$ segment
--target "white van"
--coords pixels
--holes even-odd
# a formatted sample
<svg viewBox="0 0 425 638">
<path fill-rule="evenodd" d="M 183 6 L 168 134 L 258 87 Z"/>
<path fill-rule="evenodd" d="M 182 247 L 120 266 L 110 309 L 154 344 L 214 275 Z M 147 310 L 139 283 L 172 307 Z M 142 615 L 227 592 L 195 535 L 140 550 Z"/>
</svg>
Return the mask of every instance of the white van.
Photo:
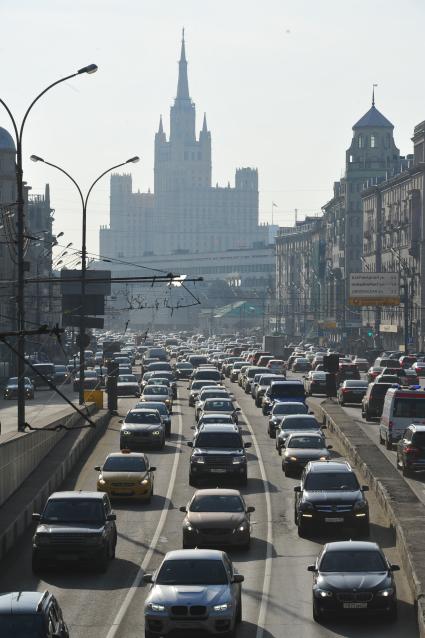
<svg viewBox="0 0 425 638">
<path fill-rule="evenodd" d="M 407 427 L 413 423 L 418 424 L 425 424 L 425 391 L 406 389 L 389 388 L 386 394 L 379 427 L 379 440 L 381 444 L 385 444 L 387 449 L 392 449 L 392 445 L 400 439 Z"/>
</svg>

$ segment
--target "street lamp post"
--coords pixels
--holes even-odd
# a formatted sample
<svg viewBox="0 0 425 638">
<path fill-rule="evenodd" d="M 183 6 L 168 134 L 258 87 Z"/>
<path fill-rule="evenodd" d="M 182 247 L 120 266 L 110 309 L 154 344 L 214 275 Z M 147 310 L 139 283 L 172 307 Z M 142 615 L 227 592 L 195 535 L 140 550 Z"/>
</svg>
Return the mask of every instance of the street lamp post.
<svg viewBox="0 0 425 638">
<path fill-rule="evenodd" d="M 0 98 L 0 103 L 8 113 L 14 130 L 16 143 L 16 173 L 17 195 L 17 249 L 18 271 L 16 300 L 17 306 L 17 348 L 18 358 L 17 365 L 18 387 L 18 431 L 25 431 L 25 383 L 24 379 L 25 369 L 25 313 L 24 290 L 25 265 L 24 258 L 25 254 L 24 221 L 24 190 L 22 156 L 22 142 L 24 129 L 27 118 L 33 107 L 44 94 L 57 85 L 81 74 L 91 74 L 97 71 L 97 67 L 94 63 L 78 70 L 77 72 L 62 78 L 51 84 L 40 93 L 31 103 L 25 113 L 20 126 L 17 123 L 10 109 L 4 100 Z"/>
<path fill-rule="evenodd" d="M 31 160 L 35 162 L 42 162 L 56 169 L 65 175 L 75 186 L 79 194 L 82 206 L 82 238 L 81 261 L 81 308 L 80 313 L 79 336 L 80 341 L 79 346 L 80 351 L 79 394 L 79 405 L 84 404 L 84 386 L 85 354 L 85 334 L 86 326 L 84 305 L 85 303 L 86 281 L 87 261 L 86 232 L 86 228 L 87 206 L 90 195 L 97 182 L 108 173 L 129 163 L 136 163 L 140 160 L 138 156 L 133 157 L 124 162 L 120 163 L 109 168 L 100 174 L 92 183 L 85 196 L 76 180 L 65 170 L 59 166 L 47 161 L 36 155 L 31 155 Z"/>
</svg>

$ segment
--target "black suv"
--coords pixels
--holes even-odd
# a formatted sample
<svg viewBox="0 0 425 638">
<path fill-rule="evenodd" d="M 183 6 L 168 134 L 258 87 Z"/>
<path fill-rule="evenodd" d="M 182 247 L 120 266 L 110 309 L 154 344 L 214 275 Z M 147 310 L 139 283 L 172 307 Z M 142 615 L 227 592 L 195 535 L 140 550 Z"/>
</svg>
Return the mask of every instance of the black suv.
<svg viewBox="0 0 425 638">
<path fill-rule="evenodd" d="M 27 638 L 70 638 L 67 626 L 63 619 L 62 612 L 54 596 L 47 591 L 43 592 L 31 591 L 20 591 L 0 594 L 0 637 L 5 638 L 17 638 L 23 636 Z"/>
<path fill-rule="evenodd" d="M 294 488 L 295 494 L 295 523 L 298 527 L 298 532 L 300 536 L 309 531 L 317 531 L 318 527 L 341 525 L 354 529 L 361 535 L 367 536 L 369 532 L 369 507 L 363 492 L 368 491 L 368 486 L 360 486 L 356 476 L 350 465 L 346 462 L 328 461 L 312 461 L 307 464 L 301 476 L 301 485 Z"/>
<path fill-rule="evenodd" d="M 53 493 L 49 498 L 41 514 L 33 514 L 33 518 L 38 524 L 33 538 L 32 551 L 32 567 L 34 572 L 40 571 L 45 564 L 54 561 L 74 562 L 80 560 L 94 562 L 97 568 L 102 571 L 106 571 L 110 559 L 114 558 L 117 540 L 116 515 L 112 512 L 109 497 L 103 493 L 84 491 L 65 491 Z"/>
<path fill-rule="evenodd" d="M 220 476 L 226 479 L 235 479 L 243 485 L 247 484 L 247 460 L 245 448 L 251 447 L 251 443 L 244 443 L 241 435 L 236 429 L 228 425 L 206 424 L 196 436 L 193 442 L 188 442 L 188 446 L 193 448 L 190 460 L 189 485 L 194 485 L 200 478 L 216 478 Z"/>
<path fill-rule="evenodd" d="M 425 471 L 425 425 L 421 425 L 411 424 L 405 431 L 402 437 L 397 444 L 397 458 L 396 463 L 398 468 L 402 470 L 404 476 L 407 476 L 414 471 Z"/>
<path fill-rule="evenodd" d="M 389 388 L 393 387 L 393 383 L 384 383 L 377 382 L 369 384 L 365 396 L 363 397 L 361 407 L 362 417 L 369 421 L 373 418 L 379 418 L 382 414 L 383 406 L 386 393 Z"/>
</svg>

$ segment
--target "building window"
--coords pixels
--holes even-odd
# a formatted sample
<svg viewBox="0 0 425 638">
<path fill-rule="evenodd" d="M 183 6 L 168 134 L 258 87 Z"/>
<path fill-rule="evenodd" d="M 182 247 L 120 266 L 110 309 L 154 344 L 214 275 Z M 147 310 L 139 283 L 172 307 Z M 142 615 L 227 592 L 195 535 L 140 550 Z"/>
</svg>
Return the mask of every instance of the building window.
<svg viewBox="0 0 425 638">
<path fill-rule="evenodd" d="M 371 148 L 375 148 L 376 146 L 376 139 L 374 135 L 371 135 L 370 140 L 370 146 Z"/>
<path fill-rule="evenodd" d="M 359 148 L 363 148 L 364 146 L 364 140 L 363 135 L 359 135 L 358 140 L 358 146 Z"/>
</svg>

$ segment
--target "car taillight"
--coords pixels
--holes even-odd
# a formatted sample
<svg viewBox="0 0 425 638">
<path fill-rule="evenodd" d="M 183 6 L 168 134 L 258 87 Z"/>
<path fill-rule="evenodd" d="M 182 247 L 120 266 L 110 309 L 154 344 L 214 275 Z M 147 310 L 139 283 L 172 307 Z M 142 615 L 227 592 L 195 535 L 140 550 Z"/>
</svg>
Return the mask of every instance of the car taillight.
<svg viewBox="0 0 425 638">
<path fill-rule="evenodd" d="M 350 390 L 346 388 L 344 388 L 343 390 L 342 388 L 342 393 L 348 393 Z"/>
<path fill-rule="evenodd" d="M 408 446 L 405 448 L 405 452 L 406 454 L 417 455 L 420 451 L 419 449 L 413 446 Z"/>
</svg>

